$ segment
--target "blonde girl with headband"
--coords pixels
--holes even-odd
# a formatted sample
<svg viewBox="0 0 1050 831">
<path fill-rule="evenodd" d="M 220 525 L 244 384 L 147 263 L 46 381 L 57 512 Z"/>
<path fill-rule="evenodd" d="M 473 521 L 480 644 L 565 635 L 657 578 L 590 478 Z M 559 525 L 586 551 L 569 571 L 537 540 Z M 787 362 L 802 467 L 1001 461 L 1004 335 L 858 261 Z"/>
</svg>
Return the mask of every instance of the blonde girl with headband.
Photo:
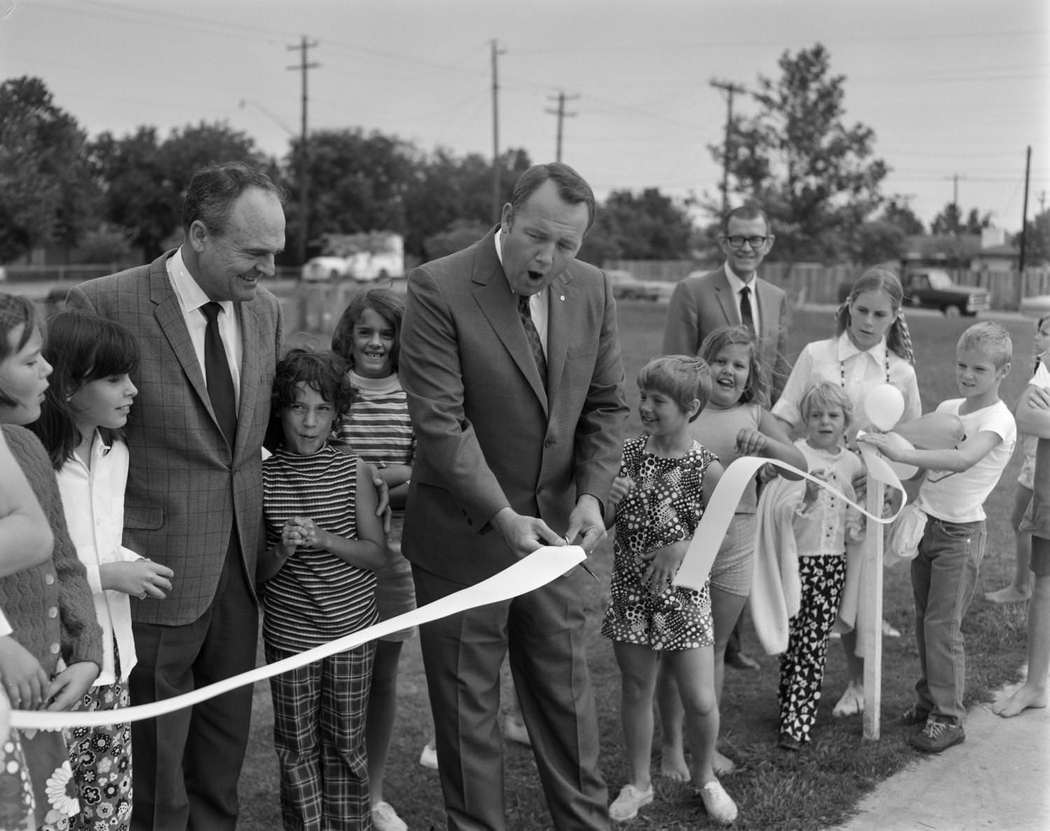
<svg viewBox="0 0 1050 831">
<path fill-rule="evenodd" d="M 649 769 L 653 731 L 653 704 L 658 670 L 663 664 L 675 678 L 685 710 L 685 726 L 693 757 L 692 782 L 711 819 L 720 824 L 731 824 L 737 816 L 737 806 L 719 783 L 713 768 L 719 718 L 714 682 L 714 637 L 708 584 L 699 591 L 672 584 L 723 468 L 712 454 L 691 436 L 690 425 L 708 402 L 712 387 L 710 367 L 700 358 L 681 355 L 659 357 L 642 368 L 638 377 L 643 435 L 625 441 L 620 471 L 609 496 L 616 530 L 610 604 L 600 631 L 611 640 L 621 673 L 621 713 L 630 779 L 608 810 L 611 819 L 620 823 L 632 819 L 655 798 Z"/>
<path fill-rule="evenodd" d="M 853 407 L 855 417 L 846 438 L 851 445 L 858 431 L 871 429 L 863 404 L 867 390 L 886 382 L 900 390 L 904 400 L 903 422 L 918 417 L 922 412 L 910 333 L 902 311 L 903 289 L 896 274 L 885 267 L 867 269 L 857 280 L 836 314 L 836 337 L 807 343 L 795 363 L 781 396 L 772 409 L 772 414 L 797 431 L 802 425 L 800 407 L 803 396 L 810 387 L 824 381 L 838 384 L 845 392 Z M 833 715 L 840 717 L 857 714 L 864 710 L 863 660 L 855 654 L 856 643 L 855 634 L 847 633 L 841 638 L 847 661 L 848 687 L 833 710 Z M 888 636 L 899 637 L 900 633 L 883 621 L 883 632 Z"/>
</svg>

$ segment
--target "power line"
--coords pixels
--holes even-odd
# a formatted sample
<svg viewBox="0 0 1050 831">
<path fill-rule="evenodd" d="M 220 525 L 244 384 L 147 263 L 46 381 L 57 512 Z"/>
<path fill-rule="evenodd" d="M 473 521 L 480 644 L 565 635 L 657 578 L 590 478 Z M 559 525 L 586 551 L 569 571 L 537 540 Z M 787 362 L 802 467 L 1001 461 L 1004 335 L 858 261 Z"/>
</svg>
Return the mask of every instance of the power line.
<svg viewBox="0 0 1050 831">
<path fill-rule="evenodd" d="M 575 117 L 577 113 L 567 113 L 565 110 L 565 104 L 566 100 L 574 100 L 579 99 L 579 95 L 566 96 L 565 91 L 559 91 L 557 96 L 549 96 L 557 99 L 557 108 L 554 110 L 548 108 L 544 111 L 557 116 L 556 140 L 556 161 L 560 163 L 562 159 L 563 133 L 563 122 L 566 117 Z"/>
<path fill-rule="evenodd" d="M 732 82 L 713 79 L 708 84 L 726 93 L 727 101 L 727 110 L 723 154 L 723 176 L 721 188 L 722 198 L 722 215 L 725 216 L 728 212 L 728 182 L 731 146 L 731 138 L 733 123 L 733 98 L 735 93 L 744 93 L 748 91 L 741 85 Z"/>
<path fill-rule="evenodd" d="M 286 69 L 301 72 L 301 135 L 299 151 L 300 193 L 300 226 L 299 253 L 300 263 L 305 263 L 309 230 L 310 205 L 309 200 L 309 153 L 308 130 L 308 73 L 310 69 L 320 67 L 320 63 L 308 61 L 308 50 L 317 46 L 317 42 L 309 40 L 304 34 L 300 39 L 299 44 L 286 46 L 289 51 L 299 50 L 300 54 L 300 64 L 287 67 Z"/>
</svg>

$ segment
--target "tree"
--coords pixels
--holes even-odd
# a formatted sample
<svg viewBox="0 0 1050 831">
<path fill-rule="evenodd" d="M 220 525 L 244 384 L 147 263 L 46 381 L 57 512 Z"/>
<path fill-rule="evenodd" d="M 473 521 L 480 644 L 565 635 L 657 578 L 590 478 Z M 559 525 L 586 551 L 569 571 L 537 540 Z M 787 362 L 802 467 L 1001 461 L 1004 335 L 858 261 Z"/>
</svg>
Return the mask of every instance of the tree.
<svg viewBox="0 0 1050 831">
<path fill-rule="evenodd" d="M 585 239 L 578 258 L 600 265 L 609 259 L 680 259 L 688 256 L 694 231 L 691 220 L 686 209 L 655 188 L 647 188 L 637 195 L 625 190 L 611 192 L 598 211 L 595 224 Z"/>
<path fill-rule="evenodd" d="M 881 212 L 881 219 L 899 228 L 904 236 L 922 235 L 926 232 L 923 223 L 912 210 L 906 199 L 898 195 L 894 195 L 887 200 Z"/>
<path fill-rule="evenodd" d="M 777 81 L 760 75 L 754 98 L 760 108 L 755 116 L 735 116 L 729 144 L 729 167 L 731 190 L 743 201 L 755 201 L 763 206 L 775 227 L 778 239 L 770 258 L 794 260 L 833 260 L 848 256 L 859 228 L 881 203 L 880 184 L 889 170 L 882 160 L 873 156 L 874 131 L 863 124 L 845 124 L 845 76 L 831 74 L 829 52 L 819 43 L 794 55 L 785 50 L 779 61 L 781 76 Z M 717 162 L 722 163 L 724 145 L 713 145 L 709 148 Z"/>
<path fill-rule="evenodd" d="M 85 159 L 86 136 L 73 117 L 55 105 L 51 94 L 40 78 L 24 76 L 0 83 L 0 261 L 16 258 L 37 247 L 57 243 L 71 248 L 82 233 L 97 196 Z"/>
<path fill-rule="evenodd" d="M 206 165 L 235 161 L 265 166 L 268 160 L 257 150 L 250 136 L 223 124 L 200 123 L 173 130 L 165 140 L 159 141 L 155 127 L 140 126 L 134 133 L 118 138 L 107 132 L 100 134 L 90 145 L 90 158 L 95 177 L 103 193 L 103 219 L 126 230 L 133 244 L 141 249 L 145 259 L 151 259 L 162 253 L 172 236 L 180 229 L 183 195 L 194 173 Z"/>
<path fill-rule="evenodd" d="M 983 230 L 992 226 L 992 216 L 989 211 L 982 215 L 975 207 L 970 210 L 964 222 L 962 218 L 962 211 L 956 203 L 950 201 L 934 219 L 931 224 L 931 233 L 937 235 L 957 235 L 961 234 L 972 235 L 980 235 Z"/>
<path fill-rule="evenodd" d="M 1026 223 L 1025 256 L 1027 265 L 1050 263 L 1050 210 L 1045 210 Z M 1013 245 L 1020 246 L 1020 233 L 1012 239 Z"/>
</svg>

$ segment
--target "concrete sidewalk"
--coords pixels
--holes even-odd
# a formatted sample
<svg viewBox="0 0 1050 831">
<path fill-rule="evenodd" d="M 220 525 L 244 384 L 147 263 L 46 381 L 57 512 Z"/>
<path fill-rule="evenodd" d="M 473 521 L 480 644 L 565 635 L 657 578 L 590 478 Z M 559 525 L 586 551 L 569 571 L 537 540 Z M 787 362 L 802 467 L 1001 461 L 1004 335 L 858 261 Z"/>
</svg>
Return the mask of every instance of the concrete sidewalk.
<svg viewBox="0 0 1050 831">
<path fill-rule="evenodd" d="M 967 741 L 936 756 L 924 757 L 882 783 L 858 805 L 857 817 L 835 831 L 885 831 L 898 830 L 975 831 L 982 828 L 1000 831 L 1045 831 L 1050 828 L 1050 709 L 1029 709 L 1019 716 L 1007 719 L 997 716 L 984 704 L 970 710 L 965 727 Z M 1016 689 L 1016 685 L 1001 690 L 996 699 L 1000 700 Z"/>
</svg>

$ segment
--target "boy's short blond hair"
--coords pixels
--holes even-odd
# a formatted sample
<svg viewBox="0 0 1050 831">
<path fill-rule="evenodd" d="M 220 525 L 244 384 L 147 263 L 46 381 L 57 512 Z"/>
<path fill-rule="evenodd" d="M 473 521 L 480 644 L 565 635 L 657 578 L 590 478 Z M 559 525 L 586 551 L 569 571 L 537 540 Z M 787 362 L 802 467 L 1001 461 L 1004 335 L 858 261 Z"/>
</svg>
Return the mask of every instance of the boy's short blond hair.
<svg viewBox="0 0 1050 831">
<path fill-rule="evenodd" d="M 1013 349 L 1012 339 L 1008 331 L 998 323 L 990 321 L 982 321 L 968 327 L 961 335 L 957 343 L 957 351 L 966 350 L 980 351 L 991 360 L 997 369 L 1001 369 L 1007 364 L 1011 362 Z"/>
<path fill-rule="evenodd" d="M 828 381 L 821 381 L 810 386 L 801 399 L 799 409 L 802 419 L 806 421 L 815 406 L 838 406 L 843 412 L 845 425 L 847 429 L 853 421 L 853 404 L 846 392 L 838 385 Z"/>
</svg>

